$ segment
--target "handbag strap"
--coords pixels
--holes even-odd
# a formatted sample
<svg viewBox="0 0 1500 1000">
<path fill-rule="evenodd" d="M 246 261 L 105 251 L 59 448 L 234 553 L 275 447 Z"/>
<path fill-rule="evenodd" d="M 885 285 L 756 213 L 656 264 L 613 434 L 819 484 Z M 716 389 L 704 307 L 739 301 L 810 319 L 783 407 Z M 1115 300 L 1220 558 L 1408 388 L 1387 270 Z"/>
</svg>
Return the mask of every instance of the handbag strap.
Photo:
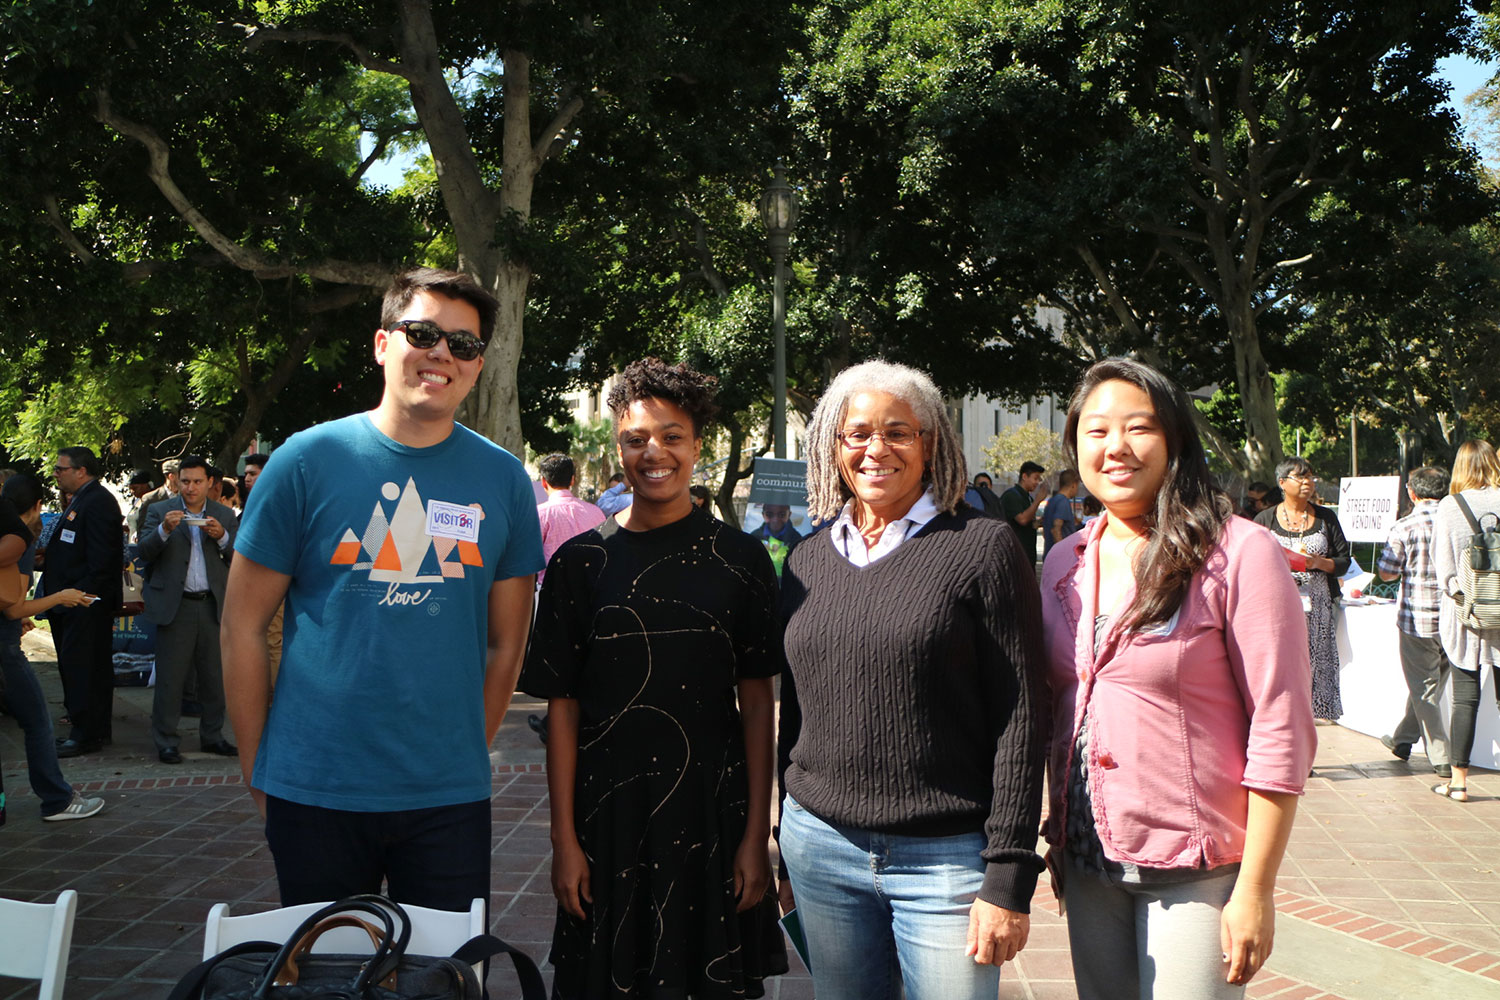
<svg viewBox="0 0 1500 1000">
<path fill-rule="evenodd" d="M 166 1000 L 198 1000 L 205 982 L 212 969 L 222 962 L 231 958 L 252 953 L 266 955 L 274 955 L 280 946 L 270 941 L 250 941 L 236 944 L 201 962 L 181 978 Z"/>
<path fill-rule="evenodd" d="M 347 927 L 364 930 L 378 954 L 384 940 L 381 930 L 363 918 L 346 912 L 331 915 L 307 931 L 297 943 L 283 968 L 275 978 L 275 986 L 296 985 L 301 977 L 298 963 L 310 953 L 315 943 L 325 932 L 341 927 Z"/>
<path fill-rule="evenodd" d="M 349 988 L 352 995 L 359 996 L 372 983 L 385 979 L 404 956 L 410 937 L 410 921 L 404 910 L 393 901 L 374 894 L 363 894 L 346 898 L 319 909 L 304 920 L 270 961 L 251 995 L 252 1000 L 269 1000 L 273 987 L 280 978 L 283 970 L 308 933 L 328 918 L 343 913 L 365 913 L 379 918 L 384 934 L 373 957 L 363 965 Z M 393 912 L 400 918 L 400 931 L 396 930 Z"/>
<path fill-rule="evenodd" d="M 509 954 L 515 967 L 522 989 L 522 1000 L 546 1000 L 547 995 L 540 971 L 529 955 L 492 934 L 484 934 L 473 937 L 462 945 L 453 953 L 452 958 L 466 965 L 474 965 L 500 954 Z"/>
</svg>

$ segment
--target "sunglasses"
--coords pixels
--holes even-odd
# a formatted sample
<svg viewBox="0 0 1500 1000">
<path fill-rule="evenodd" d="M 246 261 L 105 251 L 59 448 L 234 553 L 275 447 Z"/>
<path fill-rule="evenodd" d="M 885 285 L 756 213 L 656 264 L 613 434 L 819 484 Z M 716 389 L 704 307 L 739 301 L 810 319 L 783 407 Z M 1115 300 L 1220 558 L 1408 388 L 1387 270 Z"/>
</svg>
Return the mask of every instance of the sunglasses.
<svg viewBox="0 0 1500 1000">
<path fill-rule="evenodd" d="M 480 357 L 487 346 L 486 342 L 474 334 L 467 331 L 445 331 L 435 323 L 425 320 L 403 320 L 392 325 L 391 330 L 402 332 L 410 345 L 415 348 L 425 350 L 435 347 L 442 338 L 447 340 L 449 351 L 456 360 L 471 361 Z"/>
</svg>

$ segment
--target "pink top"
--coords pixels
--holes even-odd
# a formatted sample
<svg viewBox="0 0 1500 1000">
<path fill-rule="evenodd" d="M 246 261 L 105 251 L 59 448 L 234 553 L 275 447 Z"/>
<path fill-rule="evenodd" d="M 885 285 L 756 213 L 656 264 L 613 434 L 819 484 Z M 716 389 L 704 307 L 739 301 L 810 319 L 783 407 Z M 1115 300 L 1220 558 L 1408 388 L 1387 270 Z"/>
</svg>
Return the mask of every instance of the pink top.
<svg viewBox="0 0 1500 1000">
<path fill-rule="evenodd" d="M 570 538 L 599 526 L 605 519 L 604 513 L 596 506 L 573 496 L 570 491 L 565 489 L 554 492 L 547 501 L 536 506 L 540 524 L 544 561 L 548 562 L 561 544 Z M 545 570 L 537 575 L 539 584 L 545 574 Z"/>
<path fill-rule="evenodd" d="M 1059 849 L 1064 842 L 1066 795 L 1076 733 L 1086 710 L 1089 717 L 1090 789 L 1101 843 L 1108 859 L 1153 868 L 1216 867 L 1242 860 L 1250 789 L 1300 794 L 1316 751 L 1308 642 L 1304 615 L 1281 548 L 1267 529 L 1233 516 L 1225 525 L 1217 547 L 1193 579 L 1178 612 L 1170 622 L 1123 636 L 1111 625 L 1095 657 L 1093 623 L 1097 609 L 1097 541 L 1109 520 L 1107 515 L 1055 547 L 1045 562 L 1042 581 L 1043 615 L 1053 707 L 1053 737 L 1049 752 L 1048 842 Z M 1120 609 L 1134 599 L 1133 586 Z"/>
</svg>

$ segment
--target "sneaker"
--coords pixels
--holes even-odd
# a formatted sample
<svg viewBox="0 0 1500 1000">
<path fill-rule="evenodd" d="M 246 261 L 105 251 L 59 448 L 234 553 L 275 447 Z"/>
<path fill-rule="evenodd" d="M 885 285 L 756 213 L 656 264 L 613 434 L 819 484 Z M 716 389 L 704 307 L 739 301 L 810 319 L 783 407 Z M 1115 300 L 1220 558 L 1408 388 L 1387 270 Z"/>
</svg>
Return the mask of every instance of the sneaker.
<svg viewBox="0 0 1500 1000">
<path fill-rule="evenodd" d="M 95 815 L 104 808 L 105 800 L 101 797 L 85 797 L 75 790 L 71 801 L 63 810 L 42 817 L 43 821 L 50 822 L 55 822 L 84 819 Z"/>
</svg>

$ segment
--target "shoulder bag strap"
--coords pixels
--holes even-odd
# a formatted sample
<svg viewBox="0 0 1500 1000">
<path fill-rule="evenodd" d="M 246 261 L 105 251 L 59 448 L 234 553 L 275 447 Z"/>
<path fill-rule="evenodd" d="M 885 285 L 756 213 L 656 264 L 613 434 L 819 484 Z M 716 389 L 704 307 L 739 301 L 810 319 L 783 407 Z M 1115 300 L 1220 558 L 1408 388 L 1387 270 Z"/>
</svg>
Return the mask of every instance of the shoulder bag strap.
<svg viewBox="0 0 1500 1000">
<path fill-rule="evenodd" d="M 1453 494 L 1458 506 L 1468 522 L 1474 534 L 1481 534 L 1482 530 L 1469 505 L 1462 495 L 1462 492 Z"/>
<path fill-rule="evenodd" d="M 198 1000 L 205 982 L 211 970 L 224 960 L 241 955 L 253 953 L 262 954 L 268 957 L 273 956 L 278 950 L 280 946 L 272 942 L 264 941 L 251 941 L 234 945 L 222 952 L 200 963 L 182 977 L 166 1000 Z"/>
<path fill-rule="evenodd" d="M 451 957 L 465 965 L 473 965 L 501 954 L 508 954 L 514 963 L 521 986 L 523 1000 L 546 1000 L 546 992 L 543 979 L 535 963 L 526 953 L 491 934 L 484 934 L 472 938 L 459 947 Z"/>
</svg>

